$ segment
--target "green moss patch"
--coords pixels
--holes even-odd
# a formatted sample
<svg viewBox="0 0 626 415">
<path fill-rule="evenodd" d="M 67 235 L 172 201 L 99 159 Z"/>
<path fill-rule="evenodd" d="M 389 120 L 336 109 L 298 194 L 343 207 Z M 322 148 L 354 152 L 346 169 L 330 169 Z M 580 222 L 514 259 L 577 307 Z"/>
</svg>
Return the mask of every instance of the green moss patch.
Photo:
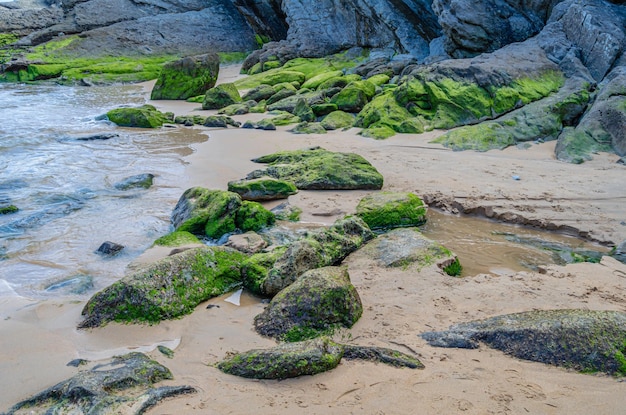
<svg viewBox="0 0 626 415">
<path fill-rule="evenodd" d="M 202 106 L 203 109 L 219 109 L 241 102 L 242 100 L 236 86 L 232 83 L 222 83 L 206 91 L 204 100 Z"/>
<path fill-rule="evenodd" d="M 15 213 L 19 211 L 19 209 L 17 206 L 13 205 L 7 205 L 9 206 L 4 206 L 0 207 L 0 215 L 3 215 Z"/>
<path fill-rule="evenodd" d="M 228 190 L 237 193 L 245 200 L 258 201 L 284 199 L 289 196 L 297 193 L 297 188 L 292 182 L 270 178 L 258 178 L 260 179 L 249 180 L 233 181 L 228 183 Z"/>
<path fill-rule="evenodd" d="M 215 85 L 219 70 L 219 57 L 213 53 L 199 56 L 188 57 L 163 65 L 161 72 L 151 92 L 151 99 L 155 100 L 162 99 L 185 100 L 189 98 L 203 94 Z"/>
<path fill-rule="evenodd" d="M 120 108 L 109 111 L 106 115 L 110 121 L 120 126 L 128 127 L 151 128 L 156 128 L 161 127 L 164 123 L 169 121 L 169 119 L 152 105 L 144 105 L 140 107 L 130 108 Z"/>
<path fill-rule="evenodd" d="M 154 245 L 159 246 L 175 247 L 184 245 L 193 244 L 200 244 L 201 242 L 197 237 L 189 232 L 185 231 L 175 231 L 161 237 L 154 241 Z"/>
<path fill-rule="evenodd" d="M 427 208 L 421 199 L 413 193 L 399 193 L 381 192 L 369 195 L 363 198 L 357 206 L 357 215 L 363 219 L 371 229 L 389 229 L 399 227 L 413 227 L 421 225 L 426 222 L 426 214 Z"/>
<path fill-rule="evenodd" d="M 321 125 L 327 130 L 333 130 L 347 128 L 352 127 L 355 121 L 355 117 L 352 115 L 343 111 L 334 111 L 329 114 L 321 121 Z"/>
<path fill-rule="evenodd" d="M 252 201 L 243 201 L 242 205 L 237 211 L 235 219 L 235 223 L 237 228 L 244 232 L 253 231 L 258 231 L 264 228 L 271 226 L 275 223 L 275 218 L 274 214 L 263 207 L 260 203 Z"/>
</svg>

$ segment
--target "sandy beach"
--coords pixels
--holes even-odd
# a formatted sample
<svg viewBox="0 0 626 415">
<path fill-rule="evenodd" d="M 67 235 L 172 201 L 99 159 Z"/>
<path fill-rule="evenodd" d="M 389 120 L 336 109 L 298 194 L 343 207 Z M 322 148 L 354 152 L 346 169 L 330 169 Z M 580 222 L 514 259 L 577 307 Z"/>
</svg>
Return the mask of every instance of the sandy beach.
<svg viewBox="0 0 626 415">
<path fill-rule="evenodd" d="M 175 378 L 166 384 L 195 386 L 199 393 L 165 400 L 147 413 L 154 414 L 323 414 L 526 414 L 622 414 L 626 403 L 626 382 L 605 375 L 582 374 L 561 368 L 516 359 L 484 346 L 475 350 L 433 348 L 418 336 L 422 332 L 447 329 L 451 324 L 527 310 L 572 308 L 626 311 L 626 265 L 606 256 L 599 264 L 583 263 L 564 266 L 545 264 L 541 272 L 517 271 L 478 274 L 452 279 L 435 268 L 383 268 L 358 251 L 344 262 L 364 305 L 364 314 L 352 329 L 335 333 L 337 340 L 359 345 L 388 347 L 418 356 L 425 366 L 423 370 L 400 369 L 362 361 L 343 361 L 337 369 L 323 374 L 281 381 L 249 380 L 227 375 L 212 366 L 230 352 L 275 346 L 275 341 L 260 336 L 253 329 L 253 319 L 265 305 L 257 298 L 244 293 L 240 307 L 226 302 L 222 296 L 201 304 L 191 316 L 153 326 L 108 325 L 103 328 L 77 331 L 84 300 L 33 301 L 21 298 L 0 298 L 0 413 L 15 403 L 75 374 L 79 369 L 65 365 L 74 358 L 96 360 L 134 350 L 144 351 L 171 370 Z M 180 190 L 195 186 L 226 190 L 227 181 L 239 179 L 258 167 L 249 159 L 277 151 L 319 146 L 329 150 L 358 153 L 371 162 L 385 178 L 384 190 L 411 192 L 438 205 L 451 216 L 463 211 L 517 223 L 533 224 L 610 245 L 626 240 L 625 166 L 616 163 L 618 155 L 600 153 L 583 165 L 571 165 L 554 160 L 554 141 L 487 153 L 451 151 L 430 141 L 442 132 L 436 131 L 418 135 L 398 135 L 382 142 L 358 136 L 358 129 L 328 132 L 324 135 L 294 135 L 285 126 L 275 131 L 239 129 L 209 130 L 209 140 L 193 146 L 195 152 L 187 158 L 187 177 Z M 302 191 L 288 200 L 303 210 L 301 221 L 325 224 L 352 212 L 366 192 Z M 207 112 L 198 110 L 200 104 L 162 101 L 151 102 L 162 110 L 178 114 Z M 228 67 L 219 75 L 222 82 L 238 78 L 237 67 Z M 155 350 L 158 343 L 176 350 L 172 360 Z M 241 121 L 263 117 L 251 114 L 233 117 Z"/>
</svg>

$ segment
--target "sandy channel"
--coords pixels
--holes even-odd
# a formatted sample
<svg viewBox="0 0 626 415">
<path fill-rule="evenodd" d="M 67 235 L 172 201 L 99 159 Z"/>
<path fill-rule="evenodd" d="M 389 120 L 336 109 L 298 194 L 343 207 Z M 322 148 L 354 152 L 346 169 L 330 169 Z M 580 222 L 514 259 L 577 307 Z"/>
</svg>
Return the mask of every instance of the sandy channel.
<svg viewBox="0 0 626 415">
<path fill-rule="evenodd" d="M 244 293 L 239 308 L 218 298 L 200 305 L 191 316 L 153 326 L 109 325 L 101 329 L 76 331 L 84 301 L 66 300 L 36 302 L 25 299 L 0 299 L 0 411 L 74 374 L 78 369 L 65 366 L 73 358 L 98 359 L 132 350 L 143 350 L 172 370 L 175 378 L 169 385 L 187 384 L 199 389 L 197 394 L 166 400 L 151 410 L 150 414 L 274 414 L 278 413 L 335 414 L 447 414 L 456 413 L 479 414 L 623 414 L 626 403 L 626 382 L 603 375 L 586 375 L 537 363 L 521 361 L 485 347 L 475 350 L 441 349 L 430 347 L 418 336 L 421 332 L 445 329 L 453 323 L 535 309 L 575 308 L 626 311 L 626 266 L 606 256 L 600 264 L 546 265 L 545 273 L 515 272 L 453 278 L 442 275 L 437 269 L 383 269 L 358 252 L 345 261 L 364 305 L 364 314 L 353 328 L 336 334 L 336 340 L 357 344 L 389 347 L 417 355 L 427 367 L 422 370 L 398 369 L 366 362 L 344 361 L 333 371 L 310 377 L 280 381 L 248 380 L 226 375 L 211 366 L 230 352 L 269 347 L 276 343 L 255 334 L 251 321 L 265 307 L 258 299 Z M 331 132 L 325 135 L 295 135 L 282 128 L 274 132 L 241 129 L 211 130 L 207 142 L 195 145 L 195 153 L 188 158 L 188 177 L 181 190 L 196 185 L 224 190 L 229 180 L 239 179 L 258 167 L 249 159 L 276 151 L 320 145 L 328 150 L 359 152 L 385 176 L 384 190 L 407 191 L 448 201 L 450 209 L 481 206 L 512 220 L 520 216 L 608 243 L 626 240 L 625 167 L 615 163 L 618 156 L 599 153 L 591 162 L 576 166 L 558 162 L 553 157 L 554 143 L 534 144 L 528 149 L 511 149 L 483 153 L 450 151 L 429 141 L 439 132 L 416 135 L 401 135 L 381 142 L 360 137 L 355 129 Z M 303 209 L 302 221 L 327 224 L 352 211 L 365 192 L 302 192 L 289 198 L 290 203 Z M 198 111 L 199 104 L 158 101 L 157 107 L 180 114 Z M 154 349 L 160 343 L 176 350 L 171 360 Z M 221 80 L 237 78 L 237 69 L 222 70 Z M 241 115 L 241 121 L 254 118 Z"/>
</svg>

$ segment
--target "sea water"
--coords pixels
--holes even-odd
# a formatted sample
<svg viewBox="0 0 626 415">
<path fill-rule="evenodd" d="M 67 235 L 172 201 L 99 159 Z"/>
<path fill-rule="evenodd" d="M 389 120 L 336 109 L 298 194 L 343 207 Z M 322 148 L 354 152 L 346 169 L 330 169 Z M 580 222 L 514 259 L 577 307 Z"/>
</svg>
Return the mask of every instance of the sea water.
<svg viewBox="0 0 626 415">
<path fill-rule="evenodd" d="M 146 98 L 145 88 L 137 85 L 119 86 L 71 87 L 52 84 L 32 85 L 0 84 L 0 206 L 14 205 L 20 209 L 17 213 L 0 215 L 0 296 L 17 295 L 44 297 L 100 288 L 123 276 L 126 265 L 170 229 L 170 214 L 180 194 L 185 172 L 183 157 L 191 152 L 189 144 L 206 140 L 207 135 L 194 129 L 168 129 L 152 130 L 120 128 L 105 120 L 98 120 L 99 116 L 118 106 L 145 104 Z M 155 174 L 154 185 L 148 189 L 117 190 L 114 185 L 126 177 L 146 173 Z M 103 241 L 112 241 L 126 246 L 121 253 L 111 258 L 98 255 L 96 251 Z M 99 134 L 113 136 L 107 139 L 90 139 Z"/>
</svg>

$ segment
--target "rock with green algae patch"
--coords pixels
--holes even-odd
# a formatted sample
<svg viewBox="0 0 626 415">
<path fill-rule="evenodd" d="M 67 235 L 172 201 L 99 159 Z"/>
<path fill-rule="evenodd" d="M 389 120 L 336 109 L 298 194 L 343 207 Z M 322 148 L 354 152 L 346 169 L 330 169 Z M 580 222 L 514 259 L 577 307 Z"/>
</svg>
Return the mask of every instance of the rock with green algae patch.
<svg viewBox="0 0 626 415">
<path fill-rule="evenodd" d="M 156 128 L 160 127 L 166 122 L 170 121 L 165 114 L 159 111 L 153 105 L 143 105 L 143 106 L 131 108 L 118 108 L 107 112 L 106 117 L 112 122 L 120 126 L 127 127 L 150 128 Z"/>
<path fill-rule="evenodd" d="M 168 63 L 164 65 L 151 93 L 151 99 L 156 100 L 162 99 L 179 100 L 185 100 L 189 98 L 201 95 L 214 86 L 218 76 L 220 59 L 217 54 L 211 53 L 208 54 L 186 57 L 176 61 Z"/>
<path fill-rule="evenodd" d="M 220 128 L 228 128 L 229 125 L 236 128 L 240 127 L 240 122 L 236 121 L 230 117 L 225 115 L 210 115 L 204 120 L 203 124 L 205 127 Z"/>
<path fill-rule="evenodd" d="M 97 364 L 89 370 L 81 370 L 73 377 L 61 382 L 10 408 L 6 415 L 19 413 L 98 414 L 113 413 L 127 415 L 140 415 L 164 399 L 197 392 L 192 386 L 169 386 L 153 387 L 157 382 L 173 379 L 172 373 L 165 367 L 142 353 L 134 352 L 121 356 L 117 356 Z"/>
<path fill-rule="evenodd" d="M 243 200 L 258 201 L 285 199 L 289 196 L 297 193 L 298 191 L 296 187 L 293 183 L 288 181 L 276 179 L 269 177 L 247 180 L 232 181 L 228 183 L 228 190 L 235 193 L 239 194 Z"/>
<path fill-rule="evenodd" d="M 245 93 L 242 97 L 243 100 L 252 100 L 257 101 L 266 100 L 275 94 L 276 94 L 277 90 L 273 86 L 265 84 L 263 84 L 251 89 Z"/>
<path fill-rule="evenodd" d="M 333 130 L 347 128 L 352 127 L 355 121 L 355 117 L 349 113 L 342 111 L 338 110 L 330 113 L 326 116 L 324 118 L 321 122 L 322 127 L 327 130 Z"/>
<path fill-rule="evenodd" d="M 384 127 L 388 127 L 395 132 L 406 133 L 421 133 L 425 130 L 422 122 L 397 101 L 391 89 L 376 97 L 364 107 L 362 111 L 358 114 L 355 122 L 355 126 L 367 129 L 372 133 L 361 134 L 373 138 L 387 138 L 387 134 L 375 134 L 375 128 L 380 129 Z"/>
<path fill-rule="evenodd" d="M 211 190 L 200 187 L 196 187 L 186 190 L 181 196 L 173 211 L 171 219 L 176 231 L 187 231 L 196 235 L 204 235 L 216 239 L 227 233 L 233 232 L 236 228 L 236 215 L 242 203 L 241 197 L 236 193 L 218 190 Z"/>
<path fill-rule="evenodd" d="M 338 220 L 329 227 L 309 232 L 307 236 L 293 242 L 276 253 L 251 257 L 243 266 L 242 271 L 245 287 L 259 295 L 268 296 L 273 296 L 292 283 L 305 272 L 316 268 L 338 264 L 350 254 L 358 249 L 375 236 L 369 228 L 360 218 L 352 216 Z"/>
<path fill-rule="evenodd" d="M 221 362 L 216 366 L 223 372 L 241 377 L 257 379 L 285 379 L 308 375 L 313 375 L 334 369 L 340 363 L 343 353 L 343 347 L 327 338 L 322 338 L 303 342 L 282 344 L 271 349 L 253 350 L 237 354 Z"/>
<path fill-rule="evenodd" d="M 460 262 L 455 254 L 440 244 L 427 238 L 416 228 L 402 228 L 392 230 L 378 237 L 360 250 L 356 255 L 366 257 L 375 261 L 381 267 L 398 267 L 415 269 L 420 270 L 435 265 L 446 274 L 452 276 L 460 276 L 462 269 Z"/>
<path fill-rule="evenodd" d="M 481 342 L 520 359 L 539 362 L 573 369 L 584 372 L 601 372 L 618 376 L 626 376 L 626 313 L 615 311 L 606 311 L 568 309 L 564 310 L 539 310 L 498 316 L 486 319 L 452 325 L 447 331 L 423 333 L 421 336 L 433 346 L 439 347 L 478 348 Z"/>
<path fill-rule="evenodd" d="M 493 149 L 502 149 L 521 142 L 533 141 L 540 139 L 546 141 L 556 139 L 562 131 L 565 125 L 570 125 L 582 114 L 591 98 L 590 91 L 592 87 L 589 83 L 579 78 L 570 78 L 558 92 L 546 98 L 528 104 L 493 121 L 485 121 L 479 124 L 461 127 L 448 132 L 434 141 L 454 150 L 466 150 L 487 151 Z"/>
<path fill-rule="evenodd" d="M 377 140 L 382 140 L 386 139 L 395 135 L 396 133 L 392 128 L 386 125 L 374 125 L 370 127 L 365 129 L 358 133 L 358 134 L 364 137 L 371 138 Z"/>
<path fill-rule="evenodd" d="M 112 321 L 134 323 L 157 323 L 163 320 L 177 318 L 192 312 L 199 303 L 233 290 L 242 284 L 240 268 L 246 256 L 235 250 L 223 247 L 202 247 L 192 249 L 164 258 L 133 274 L 124 277 L 110 286 L 92 296 L 82 311 L 83 320 L 78 327 L 83 328 L 98 327 Z"/>
<path fill-rule="evenodd" d="M 243 115 L 249 113 L 252 106 L 257 105 L 256 101 L 246 101 L 248 102 L 234 104 L 230 105 L 219 110 L 217 114 L 224 114 L 227 116 L 239 115 Z"/>
<path fill-rule="evenodd" d="M 426 222 L 426 215 L 427 207 L 419 197 L 412 193 L 380 192 L 368 195 L 361 199 L 356 209 L 356 214 L 365 221 L 371 229 L 390 229 L 400 227 L 413 227 L 421 225 Z"/>
<path fill-rule="evenodd" d="M 349 75 L 333 77 L 323 82 L 318 86 L 317 90 L 323 90 L 338 87 L 343 88 L 353 81 L 359 81 L 362 79 L 360 75 L 356 74 L 349 74 Z"/>
<path fill-rule="evenodd" d="M 303 122 L 298 124 L 292 129 L 290 131 L 295 134 L 326 134 L 326 129 L 318 122 Z"/>
<path fill-rule="evenodd" d="M 152 245 L 161 246 L 172 247 L 176 247 L 184 245 L 195 244 L 201 244 L 201 241 L 193 234 L 189 232 L 185 231 L 175 231 L 158 238 Z"/>
<path fill-rule="evenodd" d="M 251 179 L 266 176 L 293 182 L 299 190 L 354 190 L 358 189 L 375 190 L 382 188 L 383 182 L 383 177 L 369 162 L 359 155 L 352 153 L 331 152 L 318 147 L 305 150 L 285 151 L 263 156 L 253 160 L 255 162 L 269 164 L 268 168 L 251 172 L 246 179 Z"/>
<path fill-rule="evenodd" d="M 331 98 L 330 103 L 337 105 L 338 109 L 346 112 L 357 113 L 361 111 L 369 101 L 367 94 L 363 89 L 354 87 L 347 86 Z"/>
<path fill-rule="evenodd" d="M 237 88 L 233 83 L 222 83 L 206 91 L 204 100 L 201 107 L 206 110 L 209 109 L 220 109 L 242 101 L 241 97 Z"/>
<path fill-rule="evenodd" d="M 13 205 L 6 205 L 8 206 L 4 206 L 0 207 L 0 215 L 3 215 L 15 213 L 19 211 L 19 209 L 17 206 Z"/>
<path fill-rule="evenodd" d="M 316 89 L 324 82 L 330 79 L 342 76 L 343 72 L 339 70 L 335 70 L 333 71 L 324 72 L 307 79 L 301 86 L 301 88 Z"/>
<path fill-rule="evenodd" d="M 271 301 L 262 313 L 255 317 L 254 323 L 256 331 L 262 335 L 285 341 L 299 341 L 317 337 L 339 327 L 351 328 L 361 316 L 363 309 L 360 298 L 355 288 L 352 284 L 346 267 L 335 267 L 331 266 L 310 270 L 300 276 L 295 282 L 279 292 Z"/>
<path fill-rule="evenodd" d="M 235 223 L 237 228 L 244 232 L 253 231 L 257 231 L 272 226 L 275 222 L 275 218 L 274 214 L 263 207 L 260 203 L 252 201 L 243 201 L 241 207 L 236 211 Z"/>
<path fill-rule="evenodd" d="M 154 175 L 149 173 L 140 174 L 128 177 L 119 182 L 114 184 L 114 187 L 119 190 L 127 190 L 139 188 L 147 189 L 151 187 L 153 184 Z"/>
<path fill-rule="evenodd" d="M 315 104 L 311 106 L 312 109 L 314 113 L 317 117 L 320 117 L 329 114 L 338 110 L 338 108 L 336 104 L 326 103 L 323 103 L 319 104 Z"/>
<path fill-rule="evenodd" d="M 313 111 L 306 101 L 305 99 L 299 99 L 294 109 L 293 114 L 299 117 L 301 121 L 310 122 L 315 121 L 316 117 Z"/>
</svg>

